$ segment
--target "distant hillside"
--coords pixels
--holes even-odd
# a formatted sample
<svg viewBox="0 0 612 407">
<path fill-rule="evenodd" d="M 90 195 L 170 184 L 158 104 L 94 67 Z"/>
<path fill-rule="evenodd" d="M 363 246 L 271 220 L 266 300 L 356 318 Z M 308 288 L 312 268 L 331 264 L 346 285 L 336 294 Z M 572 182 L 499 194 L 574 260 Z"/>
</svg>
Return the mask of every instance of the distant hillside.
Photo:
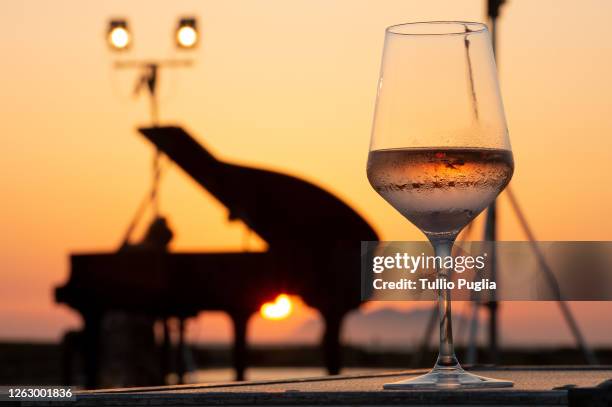
<svg viewBox="0 0 612 407">
<path fill-rule="evenodd" d="M 369 312 L 353 312 L 347 318 L 343 327 L 343 341 L 348 344 L 377 348 L 399 348 L 408 349 L 420 345 L 428 322 L 431 315 L 431 309 L 420 309 L 405 311 L 394 309 L 382 309 Z M 311 332 L 322 329 L 323 321 L 319 320 L 308 320 L 295 331 L 295 337 L 306 337 Z M 453 326 L 457 340 L 461 340 L 468 330 L 468 320 L 461 315 L 453 315 Z M 438 325 L 436 321 L 432 338 L 436 341 Z"/>
</svg>

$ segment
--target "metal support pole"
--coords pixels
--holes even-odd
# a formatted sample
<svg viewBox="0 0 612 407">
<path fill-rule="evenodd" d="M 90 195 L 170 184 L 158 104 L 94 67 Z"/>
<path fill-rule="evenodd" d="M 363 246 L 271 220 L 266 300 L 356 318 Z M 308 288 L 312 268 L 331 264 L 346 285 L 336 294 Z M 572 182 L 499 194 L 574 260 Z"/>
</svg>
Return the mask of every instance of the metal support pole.
<svg viewBox="0 0 612 407">
<path fill-rule="evenodd" d="M 506 192 L 510 200 L 511 205 L 534 251 L 551 287 L 556 290 L 557 296 L 557 300 L 560 310 L 570 329 L 578 347 L 582 352 L 588 364 L 598 364 L 597 358 L 587 344 L 567 304 L 561 299 L 554 275 L 550 269 L 539 248 L 532 232 L 523 213 L 520 208 L 516 199 L 509 185 Z M 489 344 L 492 364 L 497 362 L 497 321 L 498 303 L 493 297 L 486 305 L 489 310 L 490 321 L 489 324 Z M 497 20 L 500 8 L 506 0 L 487 0 L 487 14 L 489 18 L 492 43 L 492 49 L 497 60 Z M 490 241 L 496 241 L 496 208 L 495 201 L 488 207 L 485 230 L 485 240 Z M 494 279 L 495 275 L 496 261 L 494 255 L 491 258 L 491 275 Z"/>
<path fill-rule="evenodd" d="M 598 360 L 596 356 L 588 346 L 569 307 L 566 302 L 562 300 L 556 279 L 537 243 L 534 235 L 510 187 L 507 187 L 506 194 L 523 230 L 529 241 L 532 249 L 536 256 L 539 264 L 556 296 L 556 301 L 565 320 L 575 340 L 578 347 L 582 352 L 587 364 L 594 365 L 598 364 Z"/>
<path fill-rule="evenodd" d="M 498 345 L 498 315 L 499 305 L 493 292 L 488 302 L 484 304 L 487 308 L 489 313 L 488 340 L 489 342 L 489 362 L 495 364 L 499 362 Z M 489 18 L 492 46 L 495 58 L 497 59 L 497 20 L 501 6 L 505 0 L 487 0 L 487 14 Z M 496 203 L 494 200 L 489 206 L 487 211 L 484 241 L 496 242 L 497 237 L 497 214 Z M 489 270 L 491 279 L 495 282 L 497 264 L 493 248 L 489 262 L 490 266 Z"/>
<path fill-rule="evenodd" d="M 484 304 L 488 310 L 489 318 L 488 330 L 489 352 L 489 363 L 496 364 L 499 362 L 498 346 L 498 314 L 499 306 L 494 289 L 489 295 L 488 301 Z M 497 237 L 496 224 L 496 203 L 494 202 L 488 207 L 485 230 L 485 241 L 495 242 Z M 493 242 L 489 250 L 489 277 L 492 281 L 496 281 L 497 271 L 497 263 L 495 245 Z"/>
<path fill-rule="evenodd" d="M 146 90 L 149 97 L 149 103 L 151 122 L 151 126 L 155 127 L 159 126 L 159 101 L 157 89 L 159 74 L 161 68 L 173 68 L 188 67 L 192 65 L 192 60 L 169 59 L 167 60 L 139 60 L 117 61 L 114 66 L 118 69 L 130 69 L 134 68 L 139 69 L 141 73 L 137 81 L 133 92 L 135 96 L 139 95 L 141 91 Z M 137 211 L 134 218 L 130 224 L 123 239 L 122 246 L 127 244 L 133 231 L 137 225 L 148 205 L 151 204 L 153 212 L 154 218 L 159 217 L 159 204 L 158 189 L 162 171 L 161 159 L 162 155 L 160 151 L 156 149 L 152 163 L 152 182 L 151 189 L 147 196 L 142 202 Z"/>
<path fill-rule="evenodd" d="M 159 67 L 157 63 L 152 63 L 146 67 L 140 82 L 147 85 L 150 103 L 151 122 L 153 127 L 157 127 L 159 124 L 159 109 L 157 93 L 158 73 Z M 156 148 L 153 159 L 152 168 L 152 182 L 151 197 L 153 212 L 155 218 L 159 217 L 159 196 L 158 191 L 161 172 L 160 164 L 161 156 L 161 152 Z"/>
</svg>

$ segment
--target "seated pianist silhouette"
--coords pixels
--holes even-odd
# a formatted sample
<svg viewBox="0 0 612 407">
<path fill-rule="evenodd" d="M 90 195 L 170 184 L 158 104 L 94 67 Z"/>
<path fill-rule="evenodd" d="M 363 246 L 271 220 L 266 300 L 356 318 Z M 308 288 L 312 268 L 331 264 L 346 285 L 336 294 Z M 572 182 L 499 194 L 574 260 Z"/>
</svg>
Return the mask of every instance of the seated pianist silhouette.
<svg viewBox="0 0 612 407">
<path fill-rule="evenodd" d="M 233 361 L 237 380 L 242 380 L 247 363 L 246 331 L 248 319 L 264 302 L 272 300 L 280 293 L 298 294 L 310 306 L 320 311 L 325 323 L 321 344 L 323 360 L 329 374 L 337 374 L 341 366 L 340 330 L 343 316 L 360 305 L 360 241 L 378 240 L 376 233 L 368 223 L 348 205 L 330 193 L 306 181 L 285 174 L 225 162 L 213 155 L 180 127 L 154 127 L 139 129 L 140 133 L 228 209 L 230 219 L 239 219 L 260 236 L 269 246 L 264 252 L 206 253 L 176 253 L 165 250 L 173 235 L 162 217 L 155 220 L 141 244 L 125 246 L 119 252 L 103 254 L 75 254 L 71 256 L 71 273 L 67 284 L 56 289 L 56 300 L 80 311 L 84 321 L 83 335 L 87 387 L 96 387 L 99 383 L 98 373 L 104 344 L 101 327 L 105 314 L 117 311 L 144 314 L 164 321 L 175 316 L 180 322 L 179 347 L 183 342 L 183 320 L 210 309 L 224 311 L 231 317 L 234 332 Z M 177 369 L 180 378 L 185 367 Z"/>
</svg>

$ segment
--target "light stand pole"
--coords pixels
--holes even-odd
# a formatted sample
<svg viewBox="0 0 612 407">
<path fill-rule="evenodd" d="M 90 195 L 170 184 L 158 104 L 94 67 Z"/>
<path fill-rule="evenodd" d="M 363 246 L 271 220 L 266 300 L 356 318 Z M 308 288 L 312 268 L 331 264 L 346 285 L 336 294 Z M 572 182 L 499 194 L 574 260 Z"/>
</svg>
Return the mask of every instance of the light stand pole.
<svg viewBox="0 0 612 407">
<path fill-rule="evenodd" d="M 582 352 L 587 363 L 593 365 L 598 363 L 597 357 L 588 346 L 569 307 L 562 299 L 557 286 L 556 280 L 541 251 L 522 211 L 512 191 L 511 186 L 507 186 L 506 190 L 511 206 L 517 217 L 522 228 L 526 235 L 551 288 L 555 291 L 560 310 L 576 342 L 577 346 Z M 490 363 L 497 364 L 499 359 L 498 346 L 498 316 L 499 306 L 494 291 L 485 305 L 489 312 L 489 322 L 488 331 Z M 490 274 L 494 282 L 496 277 L 496 269 L 497 265 L 495 247 L 495 242 L 497 238 L 497 220 L 496 205 L 495 201 L 488 207 L 485 228 L 485 241 L 494 242 L 491 246 Z M 502 6 L 505 0 L 487 0 L 487 14 L 489 18 L 493 52 L 497 60 L 497 20 Z M 474 358 L 475 335 L 471 341 L 472 358 Z M 473 318 L 477 318 L 477 310 Z"/>
<path fill-rule="evenodd" d="M 187 67 L 192 64 L 192 60 L 180 59 L 169 59 L 167 60 L 138 60 L 118 61 L 113 65 L 117 69 L 137 69 L 141 71 L 134 88 L 134 95 L 138 96 L 144 89 L 149 97 L 151 127 L 159 127 L 159 108 L 158 91 L 159 75 L 162 68 L 170 68 Z M 152 173 L 152 183 L 151 190 L 141 203 L 124 236 L 120 250 L 129 246 L 130 238 L 132 233 L 149 204 L 153 207 L 153 220 L 145 239 L 149 239 L 149 233 L 154 230 L 159 230 L 160 225 L 171 238 L 172 232 L 168 227 L 164 218 L 159 216 L 159 203 L 158 192 L 161 173 L 161 152 L 157 147 L 153 158 Z M 198 43 L 199 37 L 196 18 L 192 17 L 180 18 L 174 33 L 174 40 L 177 48 L 187 50 L 195 48 Z M 129 50 L 132 41 L 128 23 L 126 19 L 112 19 L 109 24 L 107 35 L 108 44 L 112 50 L 123 52 Z M 162 323 L 164 334 L 162 344 L 162 374 L 166 374 L 171 350 L 170 334 L 167 316 L 162 316 Z M 184 377 L 184 367 L 183 352 L 185 344 L 184 339 L 184 320 L 180 319 L 179 327 L 178 362 L 179 383 L 183 383 Z M 163 250 L 167 250 L 169 240 L 163 239 Z"/>
<path fill-rule="evenodd" d="M 499 361 L 498 342 L 498 315 L 499 305 L 494 290 L 490 295 L 489 300 L 484 304 L 488 311 L 489 317 L 488 333 L 489 349 L 489 362 L 496 365 Z M 492 242 L 490 251 L 489 270 L 491 280 L 496 282 L 497 266 L 497 260 L 496 256 L 495 243 L 497 239 L 497 215 L 496 200 L 489 205 L 487 211 L 484 235 L 484 241 Z M 489 19 L 493 53 L 497 60 L 497 18 L 499 17 L 500 9 L 505 0 L 487 0 L 487 15 Z"/>
<path fill-rule="evenodd" d="M 192 64 L 192 60 L 182 59 L 170 59 L 166 60 L 154 60 L 150 61 L 142 60 L 117 61 L 114 65 L 115 69 L 139 69 L 141 73 L 137 80 L 133 95 L 139 95 L 144 89 L 149 97 L 151 124 L 152 128 L 159 126 L 159 111 L 158 90 L 159 75 L 162 68 L 187 67 Z M 124 236 L 122 246 L 127 244 L 135 227 L 149 204 L 153 207 L 154 222 L 160 220 L 158 191 L 161 174 L 161 153 L 157 148 L 153 157 L 152 174 L 152 183 L 151 190 L 141 203 Z M 127 52 L 132 46 L 132 36 L 127 19 L 113 19 L 109 21 L 106 39 L 111 50 L 119 52 Z M 197 21 L 196 17 L 184 17 L 179 19 L 174 34 L 174 43 L 177 48 L 185 50 L 193 49 L 197 47 L 199 40 Z"/>
<path fill-rule="evenodd" d="M 152 128 L 159 126 L 159 105 L 158 100 L 157 85 L 159 81 L 159 74 L 162 67 L 187 67 L 192 64 L 192 60 L 172 60 L 148 61 L 120 61 L 115 63 L 116 69 L 133 68 L 141 69 L 142 73 L 137 80 L 134 90 L 134 95 L 138 95 L 145 89 L 149 97 L 151 124 Z M 150 194 L 150 202 L 153 208 L 154 218 L 159 218 L 159 205 L 158 192 L 161 173 L 160 161 L 161 159 L 161 153 L 157 147 L 153 158 L 152 173 L 152 184 Z M 129 231 L 127 238 L 131 234 L 132 226 Z M 137 218 L 141 217 L 138 214 Z"/>
</svg>

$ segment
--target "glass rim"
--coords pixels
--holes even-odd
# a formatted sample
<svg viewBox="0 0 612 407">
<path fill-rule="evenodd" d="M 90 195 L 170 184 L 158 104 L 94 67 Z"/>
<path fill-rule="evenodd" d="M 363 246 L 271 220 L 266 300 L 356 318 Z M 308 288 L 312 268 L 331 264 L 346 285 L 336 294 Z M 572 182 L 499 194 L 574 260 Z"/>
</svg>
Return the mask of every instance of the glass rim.
<svg viewBox="0 0 612 407">
<path fill-rule="evenodd" d="M 385 31 L 388 34 L 408 36 L 436 36 L 459 35 L 464 35 L 478 33 L 488 32 L 488 28 L 486 24 L 480 22 L 466 21 L 423 21 L 419 22 L 409 22 L 392 25 L 387 27 Z M 425 30 L 419 31 L 419 27 L 433 27 L 436 26 L 443 26 L 447 27 L 454 26 L 460 26 L 464 29 L 460 31 L 457 29 L 453 30 L 451 29 L 443 30 L 441 29 L 437 31 L 433 30 L 429 31 Z M 469 27 L 471 30 L 464 30 Z"/>
</svg>

